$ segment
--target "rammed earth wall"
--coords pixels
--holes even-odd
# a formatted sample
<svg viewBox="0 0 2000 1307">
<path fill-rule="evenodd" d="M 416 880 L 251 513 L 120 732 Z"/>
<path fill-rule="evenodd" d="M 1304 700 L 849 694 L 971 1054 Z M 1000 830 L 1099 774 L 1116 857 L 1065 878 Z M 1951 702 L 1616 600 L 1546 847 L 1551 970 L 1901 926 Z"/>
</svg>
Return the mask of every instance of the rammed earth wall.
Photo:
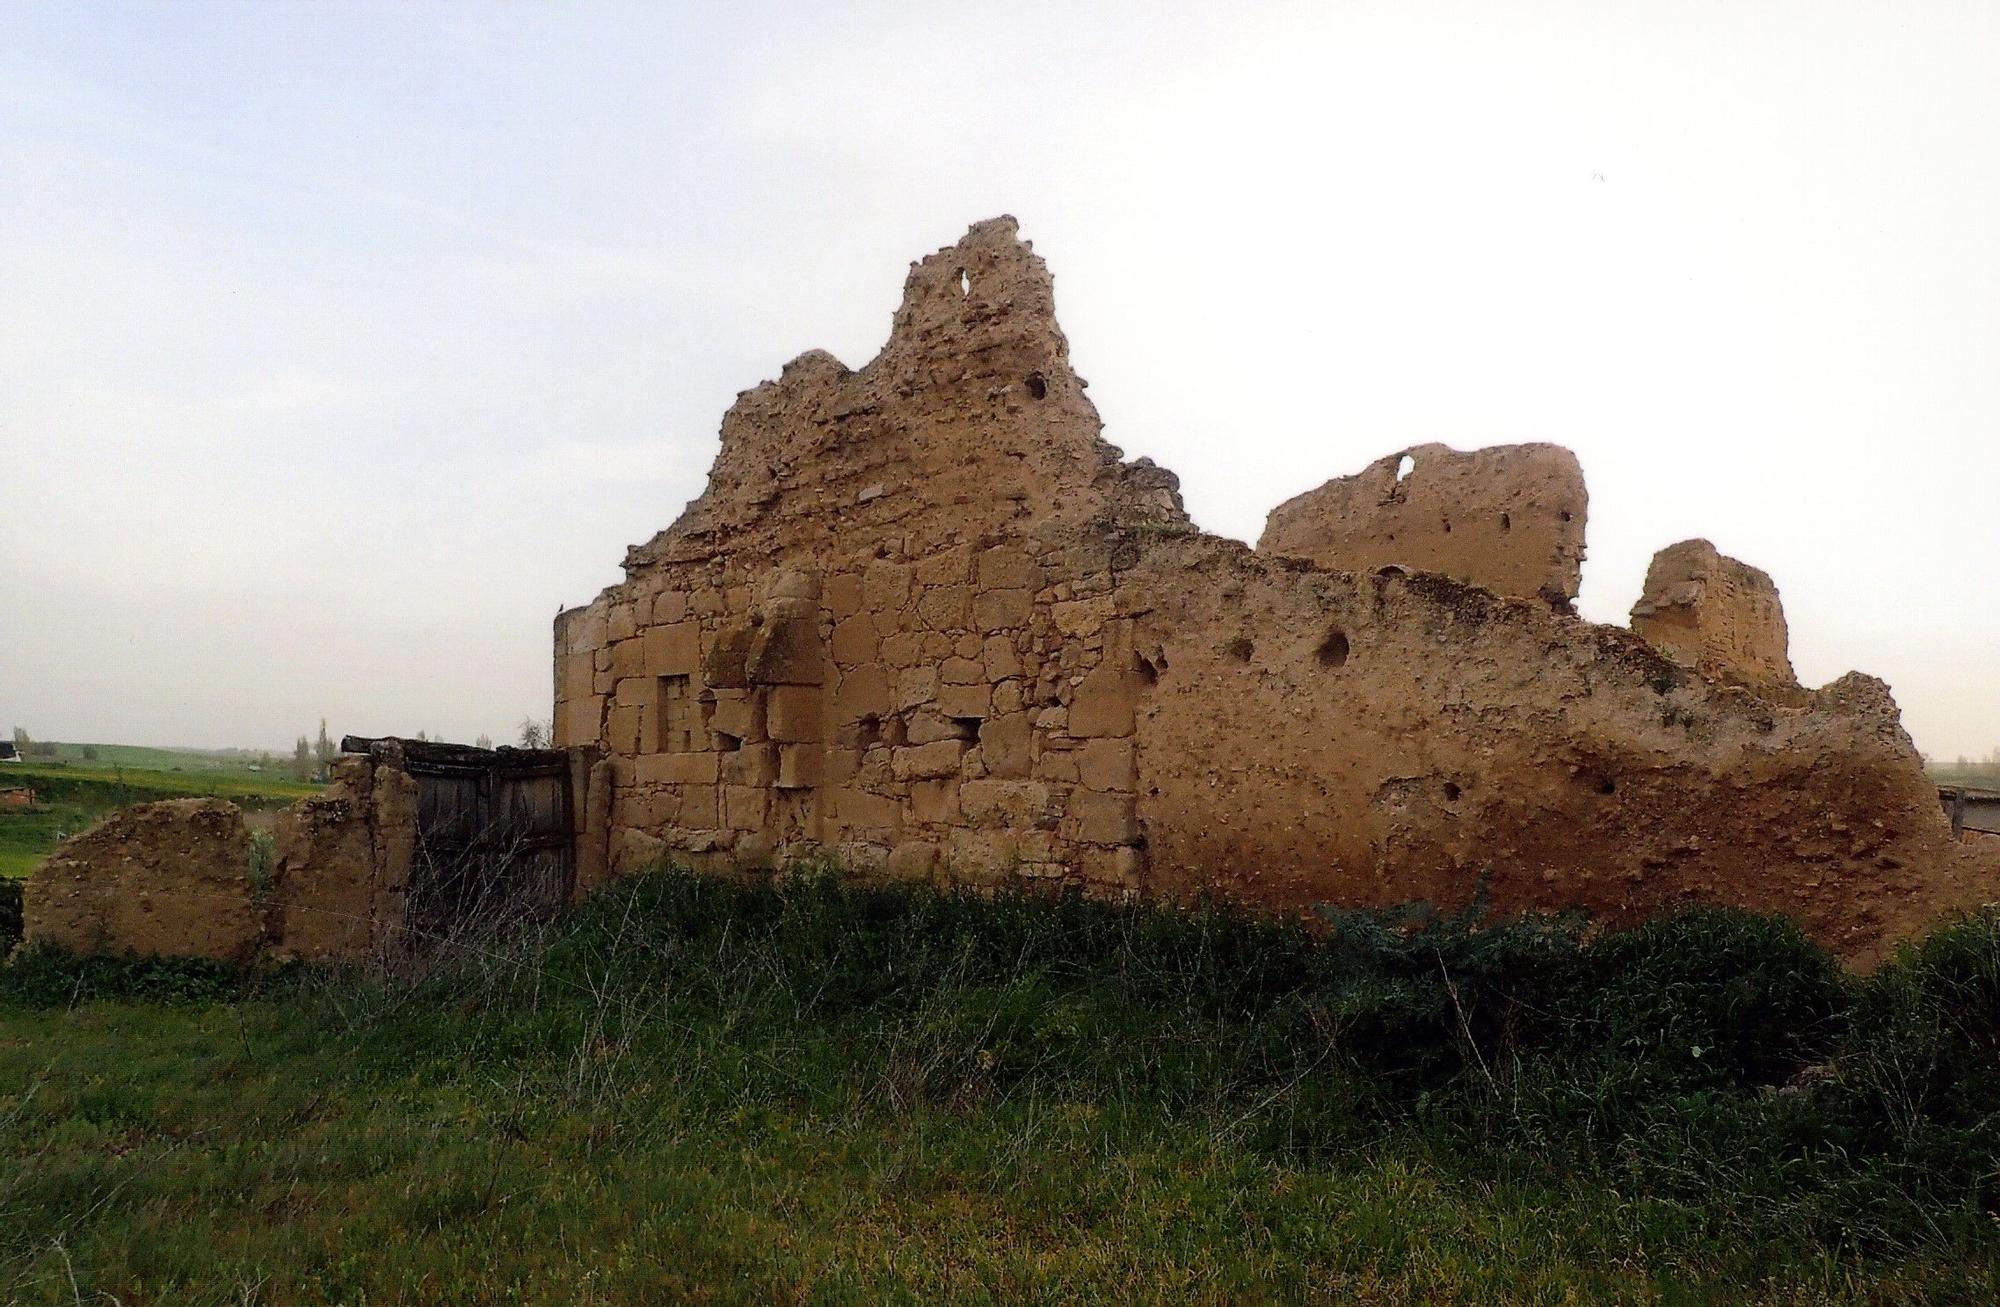
<svg viewBox="0 0 2000 1307">
<path fill-rule="evenodd" d="M 1312 514 L 1295 515 L 1307 542 L 1260 553 L 1193 528 L 1171 474 L 1108 446 L 1055 320 L 1049 271 L 1003 218 L 912 266 L 887 346 L 860 371 L 816 350 L 736 400 L 706 490 L 672 527 L 627 554 L 624 581 L 555 623 L 556 743 L 602 749 L 589 789 L 605 875 L 671 855 L 714 867 L 757 868 L 823 848 L 863 874 L 984 885 L 1069 882 L 1099 893 L 1216 894 L 1285 912 L 1425 900 L 1450 908 L 1481 892 L 1501 912 L 1573 906 L 1621 919 L 1696 900 L 1791 913 L 1824 943 L 1863 961 L 1946 910 L 1996 897 L 2000 860 L 1955 846 L 1885 686 L 1854 674 L 1820 691 L 1764 696 L 1671 660 L 1632 633 L 1567 615 L 1581 548 L 1582 486 L 1544 446 L 1525 458 L 1538 483 L 1489 486 L 1427 449 L 1462 486 L 1437 502 L 1477 502 L 1480 530 L 1523 550 L 1492 591 L 1437 572 L 1436 558 L 1360 550 L 1342 514 L 1340 559 L 1310 545 Z M 1391 510 L 1433 550 L 1444 547 L 1428 500 Z M 1480 580 L 1477 549 L 1450 572 Z"/>
</svg>

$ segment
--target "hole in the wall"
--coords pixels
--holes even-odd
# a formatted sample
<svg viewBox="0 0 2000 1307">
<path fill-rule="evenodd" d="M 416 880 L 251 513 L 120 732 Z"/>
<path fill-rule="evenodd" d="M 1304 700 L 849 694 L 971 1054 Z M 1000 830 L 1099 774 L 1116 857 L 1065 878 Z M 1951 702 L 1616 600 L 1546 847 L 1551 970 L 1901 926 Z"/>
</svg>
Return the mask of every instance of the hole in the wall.
<svg viewBox="0 0 2000 1307">
<path fill-rule="evenodd" d="M 1572 521 L 1572 513 L 1566 509 L 1560 512 L 1560 520 L 1565 523 Z"/>
<path fill-rule="evenodd" d="M 1609 776 L 1605 776 L 1598 779 L 1596 786 L 1597 792 L 1601 795 L 1609 796 L 1617 794 L 1617 785 L 1615 779 Z"/>
<path fill-rule="evenodd" d="M 949 720 L 958 739 L 977 742 L 983 719 L 976 717 L 954 717 Z"/>
<path fill-rule="evenodd" d="M 1333 668 L 1344 666 L 1348 661 L 1351 651 L 1350 641 L 1344 632 L 1336 628 L 1329 631 L 1316 650 L 1317 661 L 1322 667 Z"/>
<path fill-rule="evenodd" d="M 1500 519 L 1500 526 L 1502 531 L 1510 531 L 1512 525 L 1511 518 L 1511 514 L 1503 512 Z"/>
<path fill-rule="evenodd" d="M 748 617 L 748 623 L 752 628 L 761 627 L 764 623 L 764 614 L 760 612 L 752 612 Z"/>
<path fill-rule="evenodd" d="M 881 718 L 873 713 L 863 716 L 858 724 L 857 735 L 857 748 L 866 749 L 881 743 L 883 732 Z"/>
<path fill-rule="evenodd" d="M 1452 531 L 1452 526 L 1450 521 L 1447 519 L 1442 521 L 1442 529 L 1444 534 L 1450 534 Z"/>
<path fill-rule="evenodd" d="M 1047 380 L 1041 372 L 1034 372 L 1029 374 L 1025 380 L 1025 384 L 1029 393 L 1033 398 L 1038 400 L 1046 398 L 1048 390 Z"/>
<path fill-rule="evenodd" d="M 1447 802 L 1458 802 L 1463 794 L 1462 787 L 1455 782 L 1446 781 L 1443 786 L 1443 793 Z"/>
<path fill-rule="evenodd" d="M 1412 455 L 1405 454 L 1399 459 L 1396 472 L 1396 480 L 1399 485 L 1406 480 L 1414 471 L 1416 463 Z"/>
<path fill-rule="evenodd" d="M 1225 649 L 1227 656 L 1240 663 L 1249 663 L 1254 655 L 1254 642 L 1246 637 L 1239 637 L 1229 642 Z"/>
<path fill-rule="evenodd" d="M 729 752 L 740 751 L 742 744 L 742 737 L 725 732 L 717 731 L 715 735 L 715 747 L 718 752 Z"/>
<path fill-rule="evenodd" d="M 961 297 L 969 297 L 970 291 L 970 280 L 969 273 L 964 269 L 960 269 L 958 273 L 958 280 Z"/>
<path fill-rule="evenodd" d="M 1157 656 L 1157 659 L 1149 659 L 1146 655 L 1134 653 L 1135 672 L 1143 684 L 1150 686 L 1157 683 L 1159 672 L 1166 667 L 1166 660 L 1163 654 Z"/>
</svg>

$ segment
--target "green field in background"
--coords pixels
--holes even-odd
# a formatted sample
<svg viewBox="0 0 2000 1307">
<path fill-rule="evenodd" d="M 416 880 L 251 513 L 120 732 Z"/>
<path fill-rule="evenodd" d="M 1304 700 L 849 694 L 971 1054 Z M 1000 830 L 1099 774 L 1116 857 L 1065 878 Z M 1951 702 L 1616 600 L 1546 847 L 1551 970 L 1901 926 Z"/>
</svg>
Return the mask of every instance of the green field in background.
<svg viewBox="0 0 2000 1307">
<path fill-rule="evenodd" d="M 94 745 L 96 760 L 83 760 L 80 745 L 60 745 L 57 757 L 0 765 L 0 788 L 28 787 L 36 793 L 36 807 L 26 811 L 0 810 L 0 877 L 26 877 L 62 839 L 77 833 L 109 813 L 130 804 L 185 797 L 219 797 L 255 812 L 281 808 L 323 787 L 294 780 L 288 770 L 256 772 L 242 755 L 220 755 L 122 745 Z"/>
</svg>

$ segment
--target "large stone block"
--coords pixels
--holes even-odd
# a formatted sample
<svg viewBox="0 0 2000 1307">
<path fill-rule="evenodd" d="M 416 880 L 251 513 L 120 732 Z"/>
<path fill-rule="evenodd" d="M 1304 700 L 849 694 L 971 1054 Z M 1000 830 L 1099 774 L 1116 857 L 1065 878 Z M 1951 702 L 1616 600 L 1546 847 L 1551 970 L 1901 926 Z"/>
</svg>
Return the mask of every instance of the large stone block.
<svg viewBox="0 0 2000 1307">
<path fill-rule="evenodd" d="M 969 684 L 948 684 L 941 687 L 937 701 L 938 710 L 944 717 L 957 719 L 984 718 L 990 711 L 991 689 L 984 683 Z"/>
<path fill-rule="evenodd" d="M 1033 613 L 1033 592 L 1025 589 L 981 590 L 974 599 L 974 624 L 982 632 L 992 632 L 1019 628 L 1028 625 Z"/>
<path fill-rule="evenodd" d="M 1060 834 L 1066 839 L 1097 844 L 1129 844 L 1138 838 L 1139 828 L 1133 796 L 1100 793 L 1079 788 L 1071 793 L 1060 827 Z"/>
<path fill-rule="evenodd" d="M 1089 789 L 1110 792 L 1130 792 L 1136 789 L 1136 749 L 1131 738 L 1089 739 L 1078 753 L 1079 781 Z"/>
<path fill-rule="evenodd" d="M 817 686 L 781 685 L 769 691 L 767 714 L 767 729 L 771 738 L 781 743 L 818 742 L 823 736 L 823 693 Z"/>
<path fill-rule="evenodd" d="M 554 747 L 564 748 L 598 742 L 602 727 L 603 697 L 592 695 L 563 701 L 556 705 L 554 717 Z"/>
<path fill-rule="evenodd" d="M 920 745 L 895 749 L 891 758 L 895 778 L 903 781 L 956 776 L 967 745 L 962 739 L 944 739 Z"/>
<path fill-rule="evenodd" d="M 894 706 L 888 672 L 878 664 L 865 664 L 847 669 L 841 673 L 834 693 L 833 706 L 835 723 L 858 722 L 865 717 L 882 717 L 892 711 Z"/>
<path fill-rule="evenodd" d="M 770 791 L 760 787 L 730 785 L 723 787 L 723 812 L 724 824 L 727 828 L 743 831 L 762 830 L 768 819 Z"/>
<path fill-rule="evenodd" d="M 779 621 L 770 621 L 755 629 L 752 636 L 746 673 L 753 684 L 779 686 L 819 686 L 825 678 L 825 663 L 816 620 L 809 617 L 798 617 Z"/>
<path fill-rule="evenodd" d="M 965 781 L 960 788 L 959 798 L 965 820 L 979 826 L 1005 826 L 1021 829 L 1054 825 L 1057 815 L 1049 785 L 1037 781 L 1021 780 L 982 779 Z"/>
<path fill-rule="evenodd" d="M 641 755 L 633 763 L 635 778 L 642 784 L 714 784 L 718 777 L 720 755 L 713 752 L 690 752 L 686 753 L 661 753 Z"/>
<path fill-rule="evenodd" d="M 754 629 L 746 625 L 726 627 L 712 634 L 707 644 L 702 663 L 702 680 L 710 688 L 743 688 L 750 685 L 749 664 L 752 644 L 756 634 Z"/>
<path fill-rule="evenodd" d="M 1032 730 L 1029 715 L 1023 711 L 993 716 L 981 724 L 978 736 L 984 762 L 989 775 L 1002 778 L 1024 778 L 1030 775 L 1032 768 L 1031 736 Z"/>
<path fill-rule="evenodd" d="M 701 671 L 700 623 L 691 620 L 651 627 L 644 634 L 644 670 L 652 676 L 684 675 L 692 677 Z"/>
<path fill-rule="evenodd" d="M 1131 735 L 1134 729 L 1136 706 L 1140 683 L 1136 674 L 1106 663 L 1088 673 L 1077 686 L 1068 708 L 1068 729 L 1070 734 L 1080 737 L 1119 737 Z"/>
<path fill-rule="evenodd" d="M 788 744 L 780 746 L 779 769 L 776 786 L 781 789 L 809 789 L 820 784 L 824 747 L 818 744 Z"/>
<path fill-rule="evenodd" d="M 864 611 L 835 624 L 830 643 L 831 656 L 837 665 L 847 667 L 875 662 L 879 655 L 880 639 L 871 617 Z"/>
</svg>

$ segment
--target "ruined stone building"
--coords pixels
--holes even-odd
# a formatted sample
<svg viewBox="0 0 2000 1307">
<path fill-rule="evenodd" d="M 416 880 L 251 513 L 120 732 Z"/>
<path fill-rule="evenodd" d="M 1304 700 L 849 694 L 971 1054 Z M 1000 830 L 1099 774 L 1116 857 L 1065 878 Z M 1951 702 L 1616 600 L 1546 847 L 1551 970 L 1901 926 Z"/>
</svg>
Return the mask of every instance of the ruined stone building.
<svg viewBox="0 0 2000 1307">
<path fill-rule="evenodd" d="M 555 623 L 556 744 L 602 751 L 587 783 L 592 851 L 579 856 L 584 881 L 669 858 L 752 869 L 821 849 L 862 875 L 991 886 L 1024 881 L 1180 898 L 1210 893 L 1269 909 L 1468 902 L 1482 886 L 1498 911 L 1572 906 L 1621 919 L 1693 899 L 1790 914 L 1843 954 L 1864 957 L 1950 908 L 2000 897 L 2000 865 L 1957 848 L 1884 684 L 1856 674 L 1813 692 L 1794 683 L 1770 579 L 1696 540 L 1661 553 L 1629 632 L 1574 617 L 1588 501 L 1575 457 L 1552 445 L 1464 453 L 1424 445 L 1280 505 L 1255 550 L 1194 528 L 1171 473 L 1108 446 L 1056 322 L 1049 271 L 1003 217 L 912 266 L 886 347 L 859 371 L 815 350 L 736 400 L 706 490 L 669 529 L 627 553 L 624 581 Z"/>
<path fill-rule="evenodd" d="M 1627 631 L 1575 617 L 1588 499 L 1575 456 L 1555 446 L 1406 450 L 1278 506 L 1255 549 L 1195 529 L 1171 473 L 1108 446 L 1056 322 L 1049 270 L 1003 217 L 912 266 L 884 350 L 859 371 L 814 350 L 736 400 L 706 490 L 671 527 L 626 554 L 624 580 L 555 621 L 555 744 L 546 754 L 352 739 L 333 788 L 286 813 L 265 875 L 252 875 L 242 817 L 226 804 L 149 805 L 65 845 L 28 887 L 27 937 L 87 949 L 380 957 L 448 932 L 482 904 L 545 906 L 667 859 L 717 871 L 765 869 L 821 852 L 858 877 L 974 886 L 1051 885 L 1185 901 L 1210 894 L 1272 912 L 1484 901 L 1499 913 L 1572 907 L 1619 921 L 1693 901 L 1788 914 L 1841 956 L 1863 964 L 1948 911 L 2000 898 L 2000 849 L 1958 843 L 1883 683 L 1855 673 L 1815 691 L 1797 685 L 1771 578 L 1694 540 L 1661 551 Z"/>
</svg>

